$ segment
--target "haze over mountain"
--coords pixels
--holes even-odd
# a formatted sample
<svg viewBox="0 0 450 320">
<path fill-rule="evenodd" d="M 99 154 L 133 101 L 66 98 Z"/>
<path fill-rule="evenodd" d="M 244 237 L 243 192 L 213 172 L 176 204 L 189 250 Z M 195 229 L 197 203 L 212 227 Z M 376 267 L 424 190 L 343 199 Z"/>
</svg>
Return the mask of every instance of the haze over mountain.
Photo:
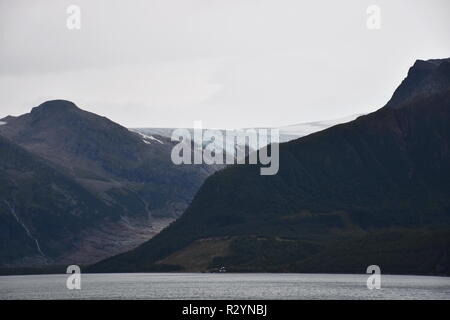
<svg viewBox="0 0 450 320">
<path fill-rule="evenodd" d="M 247 128 L 232 130 L 237 133 L 242 132 L 244 133 L 247 129 L 279 129 L 279 142 L 287 142 L 312 133 L 323 130 L 334 125 L 348 122 L 357 118 L 360 114 L 357 115 L 353 115 L 337 119 L 300 123 L 292 125 L 283 126 L 278 128 L 269 127 L 259 128 Z M 157 135 L 171 138 L 173 131 L 177 128 L 132 128 L 131 130 L 140 133 L 150 135 Z M 215 130 L 219 130 L 225 138 L 227 130 L 225 129 L 212 129 Z M 226 144 L 226 151 L 231 150 L 235 147 L 234 145 Z M 193 136 L 193 128 L 185 128 L 190 131 Z M 222 145 L 222 141 L 218 144 Z"/>
<path fill-rule="evenodd" d="M 381 109 L 352 121 L 280 145 L 280 170 L 276 176 L 259 176 L 259 165 L 234 165 L 215 173 L 206 180 L 181 218 L 150 240 L 132 251 L 107 259 L 91 267 L 88 271 L 101 272 L 156 271 L 163 270 L 208 271 L 224 266 L 231 271 L 316 272 L 364 272 L 369 264 L 380 265 L 383 273 L 450 274 L 450 58 L 416 62 L 389 102 Z"/>
<path fill-rule="evenodd" d="M 205 178 L 220 167 L 203 165 L 177 166 L 171 162 L 170 154 L 174 143 L 162 136 L 144 136 L 133 132 L 103 117 L 81 110 L 72 102 L 61 100 L 47 101 L 28 113 L 18 117 L 8 117 L 1 119 L 0 131 L 1 157 L 0 176 L 2 181 L 0 189 L 0 238 L 2 244 L 0 248 L 0 265 L 29 265 L 55 263 L 90 263 L 113 254 L 129 249 L 148 239 L 182 213 Z"/>
<path fill-rule="evenodd" d="M 208 144 L 214 145 L 216 152 L 223 152 L 223 163 L 226 163 L 226 157 L 232 155 L 236 162 L 244 161 L 248 154 L 265 146 L 271 141 L 271 129 L 278 129 L 278 140 L 281 144 L 327 128 L 337 124 L 348 122 L 355 119 L 361 115 L 354 115 L 346 117 L 332 120 L 308 122 L 285 126 L 278 128 L 271 127 L 253 128 L 245 128 L 233 130 L 209 128 L 202 128 L 202 134 L 204 135 L 206 130 L 212 130 L 220 134 L 216 136 L 214 140 L 205 141 L 201 142 L 204 149 Z M 143 135 L 156 135 L 166 137 L 171 139 L 173 132 L 178 128 L 134 128 L 130 129 Z M 191 143 L 195 145 L 194 138 L 194 128 L 182 128 L 190 133 Z M 249 132 L 254 132 L 257 136 L 257 140 L 249 139 Z M 238 137 L 235 141 L 232 139 L 226 139 L 228 133 Z M 246 142 L 242 145 L 234 143 L 239 140 Z"/>
</svg>

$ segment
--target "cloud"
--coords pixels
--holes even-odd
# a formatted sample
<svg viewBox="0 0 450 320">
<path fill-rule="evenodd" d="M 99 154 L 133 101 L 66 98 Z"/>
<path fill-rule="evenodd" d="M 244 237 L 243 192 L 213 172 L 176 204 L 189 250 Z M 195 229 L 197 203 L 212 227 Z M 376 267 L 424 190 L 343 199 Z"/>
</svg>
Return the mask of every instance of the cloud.
<svg viewBox="0 0 450 320">
<path fill-rule="evenodd" d="M 378 1 L 383 19 L 380 31 L 366 29 L 366 7 L 374 3 L 367 0 L 332 1 L 260 0 L 132 0 L 76 0 L 81 9 L 81 30 L 73 31 L 66 29 L 66 8 L 75 2 L 67 0 L 0 1 L 0 84 L 2 91 L 0 98 L 0 115 L 23 113 L 47 99 L 60 98 L 69 99 L 93 112 L 104 115 L 126 126 L 191 126 L 193 120 L 202 120 L 205 126 L 222 127 L 278 126 L 316 120 L 337 118 L 351 114 L 370 112 L 382 106 L 405 76 L 409 67 L 417 59 L 441 58 L 450 56 L 450 21 L 446 15 L 450 8 L 448 0 L 414 1 Z"/>
<path fill-rule="evenodd" d="M 2 113 L 13 114 L 19 114 L 29 112 L 30 108 L 44 101 L 52 99 L 65 99 L 73 101 L 82 108 L 104 115 L 120 123 L 125 123 L 131 127 L 142 126 L 149 122 L 159 126 L 171 124 L 177 116 L 177 112 L 181 114 L 186 113 L 221 90 L 221 85 L 213 83 L 211 79 L 218 67 L 223 62 L 217 60 L 174 61 L 155 64 L 147 64 L 125 65 L 64 71 L 54 73 L 19 75 L 7 75 L 0 76 L 0 85 L 6 93 L 2 100 Z M 29 99 L 23 100 L 24 91 Z"/>
</svg>

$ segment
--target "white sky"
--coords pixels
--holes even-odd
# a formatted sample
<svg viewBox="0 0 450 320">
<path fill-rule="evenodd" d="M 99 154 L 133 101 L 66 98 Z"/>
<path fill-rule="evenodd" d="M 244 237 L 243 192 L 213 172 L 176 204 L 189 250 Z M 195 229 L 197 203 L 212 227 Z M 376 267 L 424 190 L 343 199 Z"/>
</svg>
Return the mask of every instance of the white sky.
<svg viewBox="0 0 450 320">
<path fill-rule="evenodd" d="M 262 126 L 279 126 L 302 122 L 337 118 L 373 111 L 384 105 L 416 59 L 444 58 L 450 56 L 450 0 L 371 0 L 315 1 L 281 0 L 131 0 L 126 1 L 100 0 L 0 0 L 0 118 L 9 114 L 18 115 L 49 99 L 69 99 L 82 108 L 107 117 L 127 127 L 191 127 L 194 120 L 202 120 L 204 126 L 228 128 Z M 71 3 L 81 7 L 81 30 L 68 30 L 66 26 L 66 9 Z M 366 27 L 367 7 L 373 3 L 381 8 L 381 30 L 370 30 Z"/>
</svg>

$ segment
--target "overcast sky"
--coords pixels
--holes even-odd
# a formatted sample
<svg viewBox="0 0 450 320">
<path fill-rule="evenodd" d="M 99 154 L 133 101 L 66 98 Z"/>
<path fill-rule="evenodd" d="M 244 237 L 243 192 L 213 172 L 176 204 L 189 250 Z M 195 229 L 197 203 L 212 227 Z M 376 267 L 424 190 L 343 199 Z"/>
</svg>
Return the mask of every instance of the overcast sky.
<svg viewBox="0 0 450 320">
<path fill-rule="evenodd" d="M 194 120 L 202 120 L 205 127 L 229 128 L 259 126 L 278 126 L 310 121 L 331 119 L 373 111 L 384 105 L 416 59 L 425 59 L 450 57 L 450 0 L 386 0 L 301 1 L 295 0 L 124 0 L 120 1 L 106 0 L 0 0 L 0 117 L 29 112 L 32 107 L 50 99 L 69 99 L 82 108 L 107 117 L 127 127 L 191 127 Z M 66 27 L 67 7 L 73 3 L 81 8 L 81 30 L 70 30 Z M 381 29 L 369 30 L 366 25 L 368 6 L 375 4 L 381 9 Z"/>
</svg>

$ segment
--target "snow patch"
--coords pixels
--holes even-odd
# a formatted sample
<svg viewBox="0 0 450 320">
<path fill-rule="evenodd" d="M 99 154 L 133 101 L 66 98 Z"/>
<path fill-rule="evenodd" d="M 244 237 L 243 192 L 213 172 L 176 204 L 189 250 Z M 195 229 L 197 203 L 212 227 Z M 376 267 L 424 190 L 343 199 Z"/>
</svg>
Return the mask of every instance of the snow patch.
<svg viewBox="0 0 450 320">
<path fill-rule="evenodd" d="M 159 142 L 161 144 L 165 144 L 162 141 L 152 136 L 150 136 L 143 134 L 139 132 L 136 132 L 143 137 L 143 142 L 147 144 L 152 144 L 147 140 L 151 140 Z"/>
<path fill-rule="evenodd" d="M 1 121 L 0 120 L 0 125 L 4 125 L 8 123 L 7 122 Z"/>
<path fill-rule="evenodd" d="M 152 136 L 149 136 L 149 139 L 159 142 L 160 144 L 164 144 L 162 141 Z"/>
</svg>

